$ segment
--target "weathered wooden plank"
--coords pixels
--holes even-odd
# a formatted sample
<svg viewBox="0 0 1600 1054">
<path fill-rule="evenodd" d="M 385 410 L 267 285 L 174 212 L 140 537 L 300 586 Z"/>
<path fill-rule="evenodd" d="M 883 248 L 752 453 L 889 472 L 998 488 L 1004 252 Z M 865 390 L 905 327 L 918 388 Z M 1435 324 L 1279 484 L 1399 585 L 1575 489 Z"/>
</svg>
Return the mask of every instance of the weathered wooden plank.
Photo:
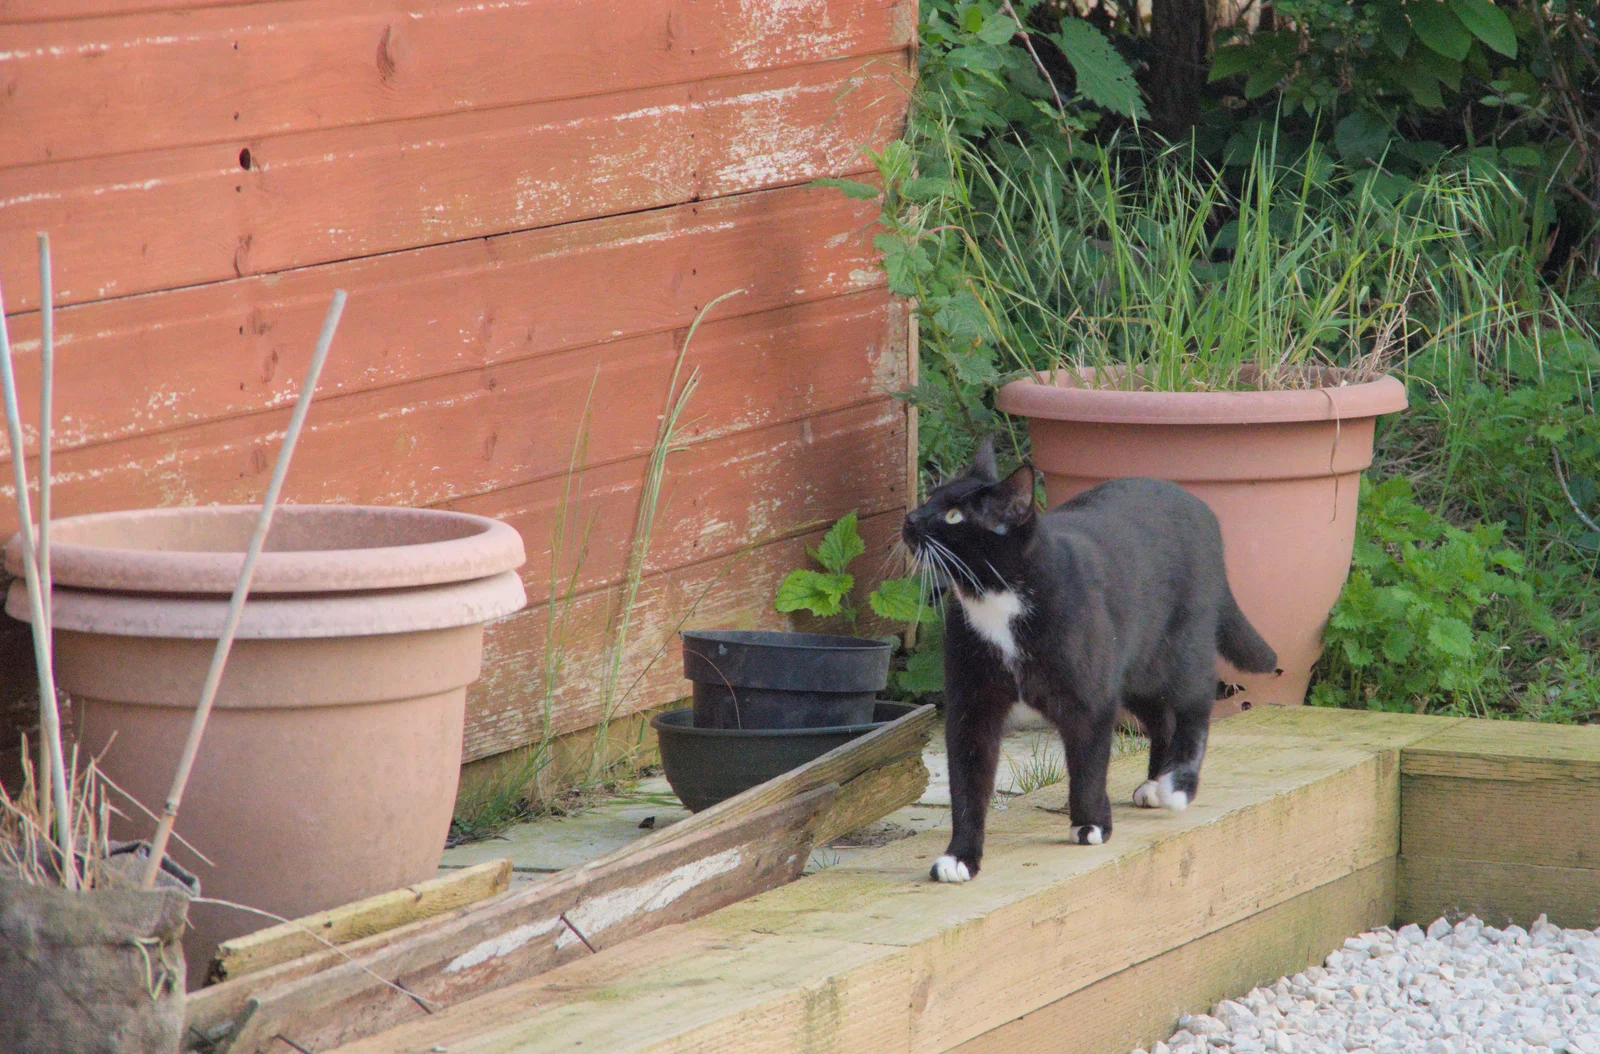
<svg viewBox="0 0 1600 1054">
<path fill-rule="evenodd" d="M 563 883 L 580 882 L 583 875 L 607 874 L 629 859 L 662 852 L 664 846 L 739 827 L 779 806 L 828 787 L 831 794 L 811 799 L 821 806 L 807 822 L 817 843 L 841 830 L 874 821 L 898 807 L 916 775 L 909 762 L 921 767 L 921 753 L 935 721 L 934 707 L 926 707 L 794 770 L 560 876 Z M 187 1019 L 192 1037 L 220 1037 L 234 1027 L 255 996 L 343 964 L 349 956 L 370 955 L 403 942 L 452 927 L 475 913 L 467 908 L 350 943 L 340 953 L 324 951 L 192 994 L 187 1004 Z M 536 888 L 550 889 L 555 877 Z M 527 897 L 529 890 L 518 890 L 517 896 Z"/>
<path fill-rule="evenodd" d="M 589 98 L 256 139 L 243 148 L 231 143 L 0 170 L 0 261 L 12 310 L 37 306 L 34 232 L 46 229 L 54 239 L 57 303 L 67 304 L 214 281 L 768 188 L 863 169 L 860 149 L 898 136 L 906 107 L 905 54 L 898 53 Z"/>
<path fill-rule="evenodd" d="M 589 430 L 588 464 L 640 456 L 651 449 L 682 339 L 677 333 L 658 334 L 318 401 L 300 440 L 284 498 L 289 501 L 429 505 L 567 473 L 575 435 L 587 405 L 603 415 L 603 426 Z M 890 307 L 880 292 L 868 293 L 709 322 L 698 331 L 686 365 L 700 370 L 700 382 L 679 437 L 690 443 L 881 399 L 903 376 L 904 343 L 895 339 Z M 62 452 L 54 458 L 56 506 L 64 514 L 132 507 L 214 502 L 256 502 L 263 491 L 289 411 L 285 409 Z M 13 528 L 15 514 L 0 512 L 0 533 Z M 351 304 L 346 315 L 376 308 Z"/>
<path fill-rule="evenodd" d="M 1440 776 L 1401 776 L 1401 850 L 1404 855 L 1421 858 L 1447 858 L 1500 863 L 1595 869 L 1600 868 L 1600 781 L 1576 779 L 1560 780 L 1471 779 Z"/>
<path fill-rule="evenodd" d="M 919 799 L 927 787 L 929 774 L 920 754 L 915 754 L 860 775 L 842 786 L 839 795 L 822 815 L 816 827 L 816 843 L 821 845 L 862 828 Z"/>
<path fill-rule="evenodd" d="M 1513 923 L 1527 927 L 1542 913 L 1560 927 L 1593 929 L 1600 926 L 1600 869 L 1405 855 L 1399 861 L 1400 888 L 1397 912 L 1400 921 L 1426 924 L 1442 916 L 1455 920 L 1472 913 L 1490 924 L 1501 927 Z"/>
<path fill-rule="evenodd" d="M 208 983 L 242 977 L 324 949 L 329 944 L 340 945 L 427 918 L 503 893 L 509 888 L 511 860 L 499 859 L 464 868 L 457 872 L 258 931 L 223 943 L 217 949 L 208 974 Z"/>
<path fill-rule="evenodd" d="M 258 137 L 625 91 L 906 48 L 915 16 L 911 0 L 807 0 L 799 4 L 753 5 L 732 0 L 583 0 L 558 4 L 521 0 L 490 4 L 377 0 L 292 0 L 281 2 L 36 23 L 9 29 L 0 58 L 0 79 L 12 87 L 0 100 L 0 123 L 16 132 L 0 138 L 0 168 L 222 141 L 240 147 Z"/>
<path fill-rule="evenodd" d="M 904 403 L 885 399 L 805 419 L 737 433 L 698 443 L 671 456 L 643 570 L 651 574 L 738 552 L 747 547 L 830 524 L 853 509 L 865 517 L 903 505 Z M 579 593 L 617 583 L 626 575 L 640 490 L 647 470 L 646 457 L 589 467 L 571 481 L 563 475 L 444 504 L 446 508 L 496 517 L 521 531 L 529 557 L 521 572 L 537 603 L 548 598 L 552 580 Z M 559 555 L 553 552 L 553 530 L 564 521 L 568 532 Z"/>
<path fill-rule="evenodd" d="M 788 618 L 772 609 L 776 585 L 789 570 L 806 565 L 806 546 L 820 541 L 821 530 L 771 543 L 646 579 L 633 609 L 631 632 L 623 647 L 617 693 L 608 700 L 603 693 L 603 657 L 614 638 L 613 614 L 621 603 L 620 590 L 589 593 L 565 609 L 558 604 L 554 646 L 560 667 L 549 701 L 550 731 L 557 734 L 597 725 L 609 706 L 612 717 L 684 698 L 689 687 L 682 677 L 680 627 L 789 628 Z M 464 755 L 469 761 L 539 740 L 545 732 L 547 644 L 551 630 L 548 605 L 539 605 L 487 628 L 483 678 L 469 691 Z M 862 520 L 860 528 L 874 570 L 884 564 L 903 518 L 898 509 Z M 857 580 L 858 602 L 864 604 L 874 576 L 865 573 Z M 874 633 L 878 626 L 865 622 L 862 629 Z"/>
<path fill-rule="evenodd" d="M 1397 773 L 1372 751 L 1298 737 L 1236 734 L 1217 728 L 1199 802 L 1183 814 L 1154 816 L 1119 805 L 1116 834 L 1107 845 L 1091 848 L 1061 844 L 1066 819 L 1031 806 L 1060 799 L 1059 788 L 1020 799 L 994 814 L 985 869 L 977 881 L 955 887 L 928 883 L 925 870 L 946 836 L 939 832 L 908 839 L 705 917 L 669 937 L 683 952 L 674 956 L 663 933 L 458 1007 L 346 1048 L 352 1052 L 450 1050 L 566 1049 L 575 1045 L 614 1052 L 657 1051 L 945 1050 L 1110 976 L 1140 958 L 1162 953 L 1393 857 L 1397 841 Z M 1116 763 L 1112 784 L 1122 801 L 1144 775 L 1138 758 Z"/>
<path fill-rule="evenodd" d="M 876 288 L 884 282 L 870 243 L 872 210 L 833 191 L 799 186 L 155 294 L 63 308 L 56 313 L 56 385 L 65 418 L 56 423 L 56 451 L 292 405 L 332 291 L 344 287 L 352 298 L 319 388 L 318 400 L 686 327 L 706 302 L 735 288 L 748 291 L 716 309 L 719 319 Z M 27 311 L 8 320 L 20 390 L 33 392 L 38 386 L 39 313 Z M 36 401 L 23 399 L 25 432 L 35 436 Z M 5 272 L 8 299 L 17 275 Z M 0 436 L 0 457 L 10 452 Z"/>
<path fill-rule="evenodd" d="M 1154 956 L 954 1048 L 962 1054 L 1124 1054 L 1133 1047 L 1147 1048 L 1170 1034 L 1183 1014 L 1204 1012 L 1215 1004 L 1319 963 L 1348 936 L 1393 922 L 1395 903 L 1395 861 L 1387 858 L 1160 955 Z"/>
<path fill-rule="evenodd" d="M 241 1028 L 227 1048 L 231 1054 L 263 1054 L 283 1035 L 304 1048 L 321 1050 L 424 1015 L 414 999 L 376 981 L 373 973 L 399 982 L 411 995 L 445 1007 L 469 995 L 497 989 L 659 927 L 685 920 L 798 877 L 815 842 L 814 821 L 840 789 L 832 784 L 752 813 L 739 820 L 632 850 L 606 866 L 574 869 L 473 912 L 456 921 L 348 964 L 265 993 L 253 1000 Z"/>
<path fill-rule="evenodd" d="M 1466 723 L 1468 719 L 1303 706 L 1270 705 L 1255 708 L 1247 713 L 1229 717 L 1224 725 L 1215 725 L 1233 735 L 1303 736 L 1340 745 L 1387 751 L 1405 750 Z"/>
<path fill-rule="evenodd" d="M 1469 720 L 1407 748 L 1403 756 L 1402 769 L 1406 775 L 1429 775 L 1470 779 L 1525 781 L 1600 781 L 1600 726 L 1559 726 L 1507 721 Z"/>
</svg>

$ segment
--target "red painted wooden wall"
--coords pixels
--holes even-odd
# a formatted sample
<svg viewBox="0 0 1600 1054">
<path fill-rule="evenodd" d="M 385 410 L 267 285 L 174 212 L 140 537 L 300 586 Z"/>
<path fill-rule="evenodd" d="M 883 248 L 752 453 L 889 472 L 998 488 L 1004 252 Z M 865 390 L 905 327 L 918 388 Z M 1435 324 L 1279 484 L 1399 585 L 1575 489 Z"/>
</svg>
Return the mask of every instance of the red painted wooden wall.
<svg viewBox="0 0 1600 1054">
<path fill-rule="evenodd" d="M 595 723 L 608 611 L 617 601 L 642 480 L 676 350 L 698 307 L 731 288 L 746 288 L 700 329 L 689 359 L 702 376 L 668 480 L 621 676 L 628 711 L 674 699 L 685 687 L 670 630 L 697 601 L 689 624 L 777 625 L 769 593 L 825 521 L 859 508 L 870 544 L 889 538 L 905 501 L 906 418 L 889 393 L 906 383 L 906 322 L 873 263 L 870 207 L 804 183 L 867 168 L 859 149 L 897 136 L 903 124 L 916 7 L 907 0 L 0 0 L 0 272 L 25 402 L 39 381 L 35 231 L 51 232 L 57 286 L 57 508 L 59 515 L 138 506 L 259 500 L 323 311 L 335 286 L 351 296 L 287 489 L 288 500 L 446 506 L 504 518 L 522 531 L 531 556 L 524 575 L 535 606 L 490 630 L 484 677 L 469 702 L 468 759 L 526 744 L 542 734 L 552 537 L 585 404 L 592 412 L 577 519 L 592 526 L 561 638 L 568 657 L 551 713 L 555 733 Z M 0 529 L 15 529 L 7 487 Z"/>
</svg>

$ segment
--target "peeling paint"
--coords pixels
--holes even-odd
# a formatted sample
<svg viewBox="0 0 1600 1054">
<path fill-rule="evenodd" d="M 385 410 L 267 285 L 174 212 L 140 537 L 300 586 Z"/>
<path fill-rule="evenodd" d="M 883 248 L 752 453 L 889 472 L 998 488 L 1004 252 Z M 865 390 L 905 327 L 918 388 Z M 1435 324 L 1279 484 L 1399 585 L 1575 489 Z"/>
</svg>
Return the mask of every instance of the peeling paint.
<svg viewBox="0 0 1600 1054">
<path fill-rule="evenodd" d="M 489 940 L 480 943 L 453 959 L 443 970 L 444 974 L 456 973 L 506 955 L 526 945 L 541 936 L 562 926 L 559 915 L 554 918 L 517 927 Z"/>
<path fill-rule="evenodd" d="M 591 940 L 607 929 L 634 916 L 659 910 L 679 899 L 710 879 L 739 868 L 743 861 L 744 847 L 736 847 L 681 866 L 641 886 L 623 888 L 585 899 L 578 907 L 566 913 L 570 923 Z M 557 949 L 578 941 L 569 928 L 556 937 Z"/>
</svg>

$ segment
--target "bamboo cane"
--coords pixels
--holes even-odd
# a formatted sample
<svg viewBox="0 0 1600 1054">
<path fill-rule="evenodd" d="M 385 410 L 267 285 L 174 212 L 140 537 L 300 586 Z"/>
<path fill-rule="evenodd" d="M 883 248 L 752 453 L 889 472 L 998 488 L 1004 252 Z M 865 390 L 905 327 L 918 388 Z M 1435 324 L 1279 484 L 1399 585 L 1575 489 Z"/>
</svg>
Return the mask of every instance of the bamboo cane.
<svg viewBox="0 0 1600 1054">
<path fill-rule="evenodd" d="M 177 770 L 152 842 L 142 887 L 149 890 L 154 886 L 193 766 L 239 624 L 256 565 L 267 535 L 293 452 L 311 404 L 314 390 L 346 300 L 345 290 L 336 290 L 293 412 L 232 597 Z"/>
<path fill-rule="evenodd" d="M 33 643 L 40 690 L 41 736 L 46 741 L 51 767 L 49 786 L 54 799 L 57 848 L 61 856 L 61 872 L 64 885 L 70 889 L 77 889 L 76 861 L 71 834 L 71 812 L 62 751 L 62 741 L 48 634 L 41 593 L 25 464 L 25 456 L 10 343 L 5 318 L 3 294 L 0 294 L 0 373 L 11 454 L 25 582 L 28 594 Z"/>
<path fill-rule="evenodd" d="M 50 556 L 50 539 L 52 512 L 53 345 L 53 291 L 52 268 L 48 234 L 42 231 L 38 235 L 41 319 L 41 364 L 39 466 L 39 518 L 38 560 L 45 649 L 53 662 L 53 579 Z M 44 775 L 40 787 L 48 786 L 51 770 L 48 746 L 42 736 L 39 753 L 40 770 Z M 46 830 L 50 825 L 49 796 L 40 795 L 41 815 Z"/>
</svg>

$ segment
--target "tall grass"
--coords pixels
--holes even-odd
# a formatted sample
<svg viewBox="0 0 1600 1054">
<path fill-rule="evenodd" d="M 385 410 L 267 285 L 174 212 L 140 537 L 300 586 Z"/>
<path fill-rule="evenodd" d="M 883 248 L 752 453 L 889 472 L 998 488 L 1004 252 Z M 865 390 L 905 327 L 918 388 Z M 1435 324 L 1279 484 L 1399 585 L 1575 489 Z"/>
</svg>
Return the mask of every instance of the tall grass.
<svg viewBox="0 0 1600 1054">
<path fill-rule="evenodd" d="M 1293 158 L 1279 157 L 1269 139 L 1239 172 L 1218 171 L 1184 148 L 1146 156 L 1110 145 L 1069 152 L 1012 144 L 979 145 L 948 131 L 922 148 L 948 189 L 934 201 L 906 214 L 907 236 L 925 248 L 951 293 L 946 311 L 929 319 L 934 337 L 993 343 L 1001 373 L 1071 369 L 1089 385 L 1174 390 L 1319 387 L 1329 382 L 1328 366 L 1343 380 L 1362 380 L 1425 356 L 1457 372 L 1483 369 L 1513 333 L 1528 333 L 1539 356 L 1542 330 L 1578 324 L 1542 290 L 1524 244 L 1511 243 L 1499 219 L 1512 186 L 1466 167 L 1436 169 L 1406 183 L 1372 171 L 1348 173 L 1317 148 Z"/>
</svg>

